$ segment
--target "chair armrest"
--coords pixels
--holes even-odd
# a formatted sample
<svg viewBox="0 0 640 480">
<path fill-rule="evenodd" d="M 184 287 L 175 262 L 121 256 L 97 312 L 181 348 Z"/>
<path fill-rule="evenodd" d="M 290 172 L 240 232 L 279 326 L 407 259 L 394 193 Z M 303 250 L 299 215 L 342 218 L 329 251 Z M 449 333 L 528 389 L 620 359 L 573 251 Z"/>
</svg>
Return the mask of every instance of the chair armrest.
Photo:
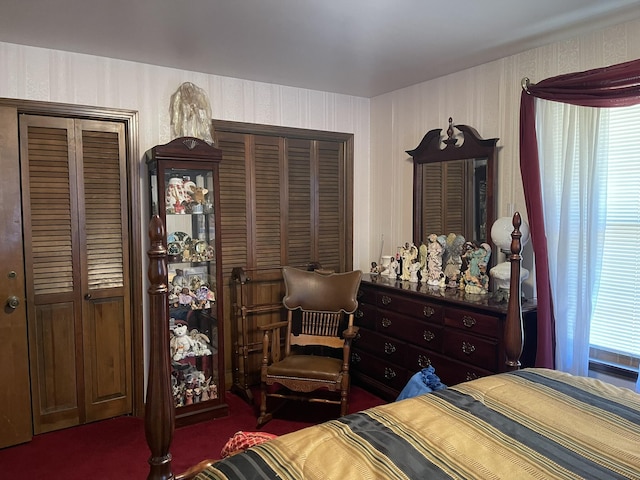
<svg viewBox="0 0 640 480">
<path fill-rule="evenodd" d="M 263 325 L 259 325 L 257 326 L 258 330 L 262 331 L 263 332 L 280 328 L 286 327 L 289 323 L 286 321 L 279 321 L 281 322 L 276 322 L 268 324 Z"/>
<path fill-rule="evenodd" d="M 265 369 L 269 363 L 270 358 L 271 356 L 271 361 L 276 362 L 280 360 L 281 333 L 281 328 L 288 326 L 288 321 L 281 321 L 259 326 L 258 327 L 259 331 L 263 332 L 262 346 L 263 356 L 261 364 L 263 369 Z"/>
<path fill-rule="evenodd" d="M 343 338 L 347 339 L 351 339 L 355 338 L 358 333 L 359 329 L 359 326 L 352 326 L 343 331 Z"/>
</svg>

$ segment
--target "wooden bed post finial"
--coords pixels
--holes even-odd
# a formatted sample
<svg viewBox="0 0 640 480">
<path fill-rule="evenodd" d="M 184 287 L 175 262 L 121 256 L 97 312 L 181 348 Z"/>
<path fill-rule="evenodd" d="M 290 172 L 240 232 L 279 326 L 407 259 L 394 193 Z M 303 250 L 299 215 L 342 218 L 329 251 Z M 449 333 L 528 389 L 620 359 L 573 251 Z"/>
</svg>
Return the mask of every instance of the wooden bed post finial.
<svg viewBox="0 0 640 480">
<path fill-rule="evenodd" d="M 174 478 L 171 466 L 172 457 L 169 451 L 175 427 L 175 411 L 170 379 L 168 289 L 167 282 L 167 251 L 164 244 L 165 228 L 159 216 L 154 215 L 150 222 L 148 231 L 150 240 L 148 275 L 150 283 L 148 291 L 150 301 L 149 310 L 150 350 L 145 412 L 145 435 L 151 454 L 148 462 L 150 466 L 148 480 L 169 480 Z"/>
<path fill-rule="evenodd" d="M 524 339 L 523 324 L 521 304 L 521 283 L 520 278 L 521 258 L 521 252 L 522 248 L 521 241 L 522 234 L 519 227 L 523 224 L 519 212 L 515 212 L 513 216 L 513 225 L 514 229 L 512 233 L 511 252 L 509 259 L 511 265 L 509 297 L 504 336 L 506 363 L 507 370 L 516 370 L 520 368 L 520 359 L 523 349 Z"/>
</svg>

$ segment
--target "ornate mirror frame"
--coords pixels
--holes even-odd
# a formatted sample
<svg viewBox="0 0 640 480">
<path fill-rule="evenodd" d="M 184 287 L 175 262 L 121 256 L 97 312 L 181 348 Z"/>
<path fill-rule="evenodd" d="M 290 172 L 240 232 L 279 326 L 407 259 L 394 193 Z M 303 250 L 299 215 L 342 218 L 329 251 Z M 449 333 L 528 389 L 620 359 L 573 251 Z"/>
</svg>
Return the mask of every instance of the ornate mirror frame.
<svg viewBox="0 0 640 480">
<path fill-rule="evenodd" d="M 466 240 L 492 244 L 490 237 L 490 229 L 495 219 L 495 205 L 494 188 L 495 182 L 498 138 L 482 139 L 474 128 L 464 125 L 454 125 L 451 117 L 445 136 L 441 135 L 442 129 L 430 130 L 415 149 L 406 151 L 413 159 L 414 164 L 413 187 L 413 241 L 418 246 L 432 233 L 441 234 L 456 233 L 464 235 Z M 434 225 L 439 225 L 443 231 L 429 231 L 426 223 L 432 219 Z M 455 227 L 448 228 L 448 218 Z M 480 205 L 483 198 L 485 205 Z"/>
</svg>

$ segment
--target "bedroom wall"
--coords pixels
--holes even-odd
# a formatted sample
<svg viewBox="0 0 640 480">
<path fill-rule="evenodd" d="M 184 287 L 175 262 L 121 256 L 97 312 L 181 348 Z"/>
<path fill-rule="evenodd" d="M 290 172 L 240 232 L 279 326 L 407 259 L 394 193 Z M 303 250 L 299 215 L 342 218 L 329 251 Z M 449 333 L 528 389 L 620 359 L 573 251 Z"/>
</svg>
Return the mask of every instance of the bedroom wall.
<svg viewBox="0 0 640 480">
<path fill-rule="evenodd" d="M 640 21 L 632 21 L 532 50 L 376 97 L 371 99 L 371 222 L 368 239 L 372 259 L 377 258 L 383 236 L 385 254 L 395 254 L 397 246 L 412 238 L 412 163 L 405 151 L 416 147 L 426 132 L 435 128 L 446 129 L 449 116 L 457 123 L 474 126 L 484 138 L 499 138 L 497 193 L 497 216 L 511 215 L 516 209 L 526 218 L 519 164 L 519 107 L 522 78 L 526 76 L 534 83 L 559 74 L 590 69 L 640 58 Z M 529 244 L 524 250 L 524 266 L 532 271 L 532 252 Z M 533 295 L 534 276 L 532 274 L 522 289 L 526 295 Z"/>
</svg>

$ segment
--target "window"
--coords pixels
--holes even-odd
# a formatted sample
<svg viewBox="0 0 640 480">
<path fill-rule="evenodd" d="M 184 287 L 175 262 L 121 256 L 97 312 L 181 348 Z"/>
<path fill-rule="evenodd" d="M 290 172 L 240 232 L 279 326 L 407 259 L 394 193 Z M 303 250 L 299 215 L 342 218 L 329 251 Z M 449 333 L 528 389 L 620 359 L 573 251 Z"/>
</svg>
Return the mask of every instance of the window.
<svg viewBox="0 0 640 480">
<path fill-rule="evenodd" d="M 600 285 L 592 316 L 590 334 L 590 344 L 597 349 L 640 357 L 640 257 L 638 253 L 640 245 L 640 134 L 640 104 L 630 107 L 607 109 L 608 123 L 608 138 L 606 154 L 608 158 L 606 209 L 606 219 Z"/>
<path fill-rule="evenodd" d="M 557 345 L 556 360 L 560 370 L 571 371 L 586 360 L 590 350 L 592 359 L 636 368 L 640 352 L 640 258 L 636 253 L 640 239 L 640 138 L 637 134 L 640 124 L 640 106 L 596 109 L 540 100 L 536 103 L 536 124 L 541 173 L 545 228 L 549 255 L 549 271 L 556 326 Z"/>
</svg>

